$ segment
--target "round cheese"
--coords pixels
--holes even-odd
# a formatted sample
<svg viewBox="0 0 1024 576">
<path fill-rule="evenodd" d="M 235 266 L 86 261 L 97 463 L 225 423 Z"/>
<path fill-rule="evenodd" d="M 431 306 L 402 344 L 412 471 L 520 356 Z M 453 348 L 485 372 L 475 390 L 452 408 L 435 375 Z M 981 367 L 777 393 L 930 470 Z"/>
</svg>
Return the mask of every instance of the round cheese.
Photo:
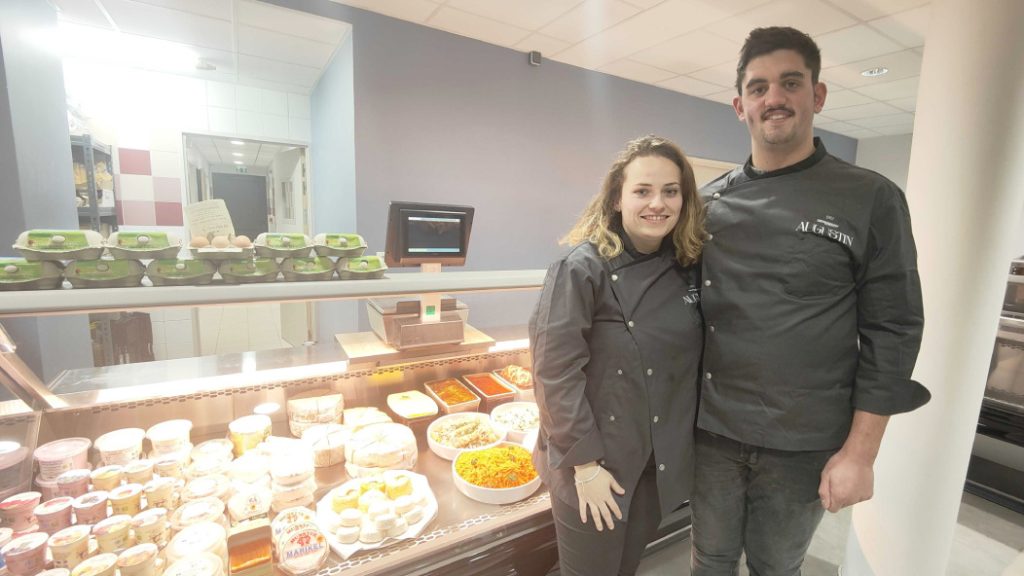
<svg viewBox="0 0 1024 576">
<path fill-rule="evenodd" d="M 391 469 L 410 469 L 415 466 L 417 457 L 416 439 L 412 431 L 406 426 L 393 423 L 382 423 L 368 426 L 359 430 L 352 435 L 345 447 L 346 469 L 352 477 L 363 477 Z"/>
</svg>

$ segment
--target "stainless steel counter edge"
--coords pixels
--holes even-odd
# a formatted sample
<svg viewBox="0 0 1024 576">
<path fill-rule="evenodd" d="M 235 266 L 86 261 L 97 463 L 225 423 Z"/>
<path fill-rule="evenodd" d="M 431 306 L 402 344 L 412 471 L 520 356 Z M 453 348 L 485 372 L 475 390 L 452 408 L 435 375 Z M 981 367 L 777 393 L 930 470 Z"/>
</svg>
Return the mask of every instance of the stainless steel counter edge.
<svg viewBox="0 0 1024 576">
<path fill-rule="evenodd" d="M 393 273 L 383 279 L 371 280 L 304 282 L 274 282 L 262 284 L 233 285 L 221 284 L 203 286 L 161 287 L 150 286 L 129 288 L 42 290 L 0 293 L 0 318 L 36 315 L 60 315 L 169 307 L 178 307 L 275 302 L 358 299 L 373 297 L 407 296 L 426 293 L 454 293 L 537 289 L 542 285 L 545 271 L 538 269 L 527 270 Z"/>
</svg>

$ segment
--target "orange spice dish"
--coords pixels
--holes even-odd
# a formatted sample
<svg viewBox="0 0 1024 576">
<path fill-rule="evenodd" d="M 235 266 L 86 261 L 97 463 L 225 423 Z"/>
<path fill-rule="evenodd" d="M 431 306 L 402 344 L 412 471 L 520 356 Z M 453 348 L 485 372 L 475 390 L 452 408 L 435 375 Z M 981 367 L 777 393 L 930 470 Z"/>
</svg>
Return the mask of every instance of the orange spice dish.
<svg viewBox="0 0 1024 576">
<path fill-rule="evenodd" d="M 455 468 L 456 472 L 461 478 L 474 485 L 493 489 L 514 488 L 526 484 L 538 476 L 533 465 L 530 452 L 521 446 L 506 444 L 489 448 L 462 452 L 456 457 Z"/>
<path fill-rule="evenodd" d="M 453 377 L 440 381 L 427 384 L 433 392 L 444 402 L 449 406 L 453 406 L 475 400 L 476 396 L 464 385 Z"/>
</svg>

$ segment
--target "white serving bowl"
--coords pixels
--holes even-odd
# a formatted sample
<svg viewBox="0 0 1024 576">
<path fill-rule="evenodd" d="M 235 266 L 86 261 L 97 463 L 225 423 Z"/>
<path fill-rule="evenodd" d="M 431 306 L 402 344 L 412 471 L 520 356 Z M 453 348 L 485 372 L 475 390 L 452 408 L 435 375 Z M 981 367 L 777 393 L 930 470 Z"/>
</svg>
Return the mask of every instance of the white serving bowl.
<svg viewBox="0 0 1024 576">
<path fill-rule="evenodd" d="M 491 417 L 492 423 L 496 430 L 507 429 L 507 438 L 509 441 L 521 443 L 530 430 L 535 430 L 539 428 L 539 410 L 536 404 L 532 402 L 509 402 L 495 407 L 491 412 Z M 508 426 L 501 421 L 502 416 L 510 412 L 520 410 L 530 410 L 536 417 L 537 421 L 535 426 L 524 428 L 519 428 Z"/>
<path fill-rule="evenodd" d="M 484 446 L 473 447 L 467 449 L 479 449 L 494 446 L 502 442 L 505 438 L 505 430 L 493 425 L 490 418 L 487 414 L 476 412 L 461 412 L 443 416 L 431 422 L 427 429 L 427 438 L 429 448 L 438 456 L 445 459 L 450 460 L 454 459 L 457 454 L 466 449 L 449 446 L 442 444 L 434 440 L 433 433 L 439 426 L 456 420 L 468 418 L 475 418 L 481 420 L 491 426 L 494 431 L 498 436 L 497 441 Z"/>
<path fill-rule="evenodd" d="M 452 475 L 455 486 L 461 493 L 474 500 L 489 504 L 499 505 L 510 504 L 524 499 L 533 494 L 541 483 L 539 475 L 521 486 L 510 488 L 488 488 L 475 485 L 462 478 L 456 471 L 456 460 L 452 461 Z M 500 443 L 523 448 L 517 444 L 506 442 Z M 467 455 L 479 449 L 461 451 Z"/>
</svg>

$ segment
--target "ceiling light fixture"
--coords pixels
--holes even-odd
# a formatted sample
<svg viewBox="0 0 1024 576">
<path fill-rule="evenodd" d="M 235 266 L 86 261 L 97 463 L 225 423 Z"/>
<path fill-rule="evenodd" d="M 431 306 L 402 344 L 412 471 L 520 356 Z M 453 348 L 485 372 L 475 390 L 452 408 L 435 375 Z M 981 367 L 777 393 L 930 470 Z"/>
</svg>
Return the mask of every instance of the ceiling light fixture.
<svg viewBox="0 0 1024 576">
<path fill-rule="evenodd" d="M 863 70 L 861 73 L 862 76 L 867 77 L 877 77 L 885 75 L 889 72 L 888 68 L 880 66 Z"/>
<path fill-rule="evenodd" d="M 243 153 L 237 152 L 232 152 L 232 155 L 236 157 L 242 157 L 243 155 Z"/>
<path fill-rule="evenodd" d="M 195 69 L 203 71 L 214 71 L 217 69 L 216 65 L 203 58 L 197 58 L 195 65 Z"/>
<path fill-rule="evenodd" d="M 243 165 L 244 163 L 245 162 L 235 160 L 237 161 L 234 161 L 234 164 L 239 165 Z"/>
<path fill-rule="evenodd" d="M 245 142 L 238 140 L 232 140 L 229 142 L 233 145 L 241 146 L 245 145 Z"/>
</svg>

